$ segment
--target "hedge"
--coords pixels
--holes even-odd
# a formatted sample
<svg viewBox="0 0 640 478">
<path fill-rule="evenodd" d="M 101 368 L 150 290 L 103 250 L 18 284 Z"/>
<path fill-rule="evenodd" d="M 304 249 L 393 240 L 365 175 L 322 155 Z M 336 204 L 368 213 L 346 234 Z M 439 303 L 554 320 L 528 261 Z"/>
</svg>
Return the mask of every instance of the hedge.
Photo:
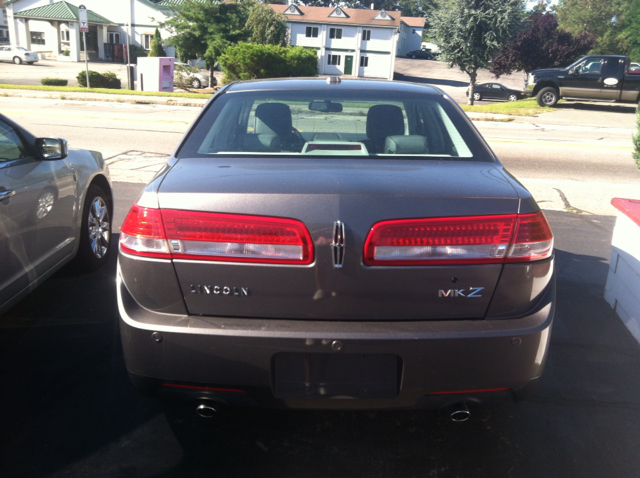
<svg viewBox="0 0 640 478">
<path fill-rule="evenodd" d="M 294 77 L 317 76 L 317 56 L 316 51 L 294 46 L 267 45 L 246 43 L 241 43 L 228 48 L 219 60 L 225 74 L 225 83 L 241 79 L 245 80 L 263 78 Z"/>
<path fill-rule="evenodd" d="M 64 79 L 56 78 L 44 78 L 42 79 L 41 80 L 41 84 L 45 86 L 67 86 L 68 84 L 68 80 Z"/>
<path fill-rule="evenodd" d="M 103 74 L 91 70 L 88 72 L 89 76 L 90 87 L 93 88 L 121 89 L 121 80 L 117 78 L 116 74 L 112 72 L 107 72 Z M 87 86 L 86 81 L 86 71 L 81 71 L 76 78 L 80 86 L 85 87 Z"/>
</svg>

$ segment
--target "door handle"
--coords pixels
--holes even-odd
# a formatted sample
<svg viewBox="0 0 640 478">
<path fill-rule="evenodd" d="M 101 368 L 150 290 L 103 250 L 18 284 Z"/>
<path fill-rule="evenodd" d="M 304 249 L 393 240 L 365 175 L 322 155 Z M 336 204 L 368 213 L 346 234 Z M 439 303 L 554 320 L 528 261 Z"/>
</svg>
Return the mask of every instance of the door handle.
<svg viewBox="0 0 640 478">
<path fill-rule="evenodd" d="M 14 190 L 10 190 L 8 191 L 0 192 L 0 201 L 2 201 L 10 198 L 15 195 L 15 191 Z"/>
</svg>

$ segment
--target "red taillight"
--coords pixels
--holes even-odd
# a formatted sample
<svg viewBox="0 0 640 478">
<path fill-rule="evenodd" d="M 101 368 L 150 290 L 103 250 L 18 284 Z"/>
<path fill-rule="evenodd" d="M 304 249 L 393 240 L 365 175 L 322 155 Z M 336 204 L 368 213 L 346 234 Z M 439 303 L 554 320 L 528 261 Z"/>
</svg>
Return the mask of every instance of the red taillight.
<svg viewBox="0 0 640 478">
<path fill-rule="evenodd" d="M 365 243 L 364 256 L 364 264 L 378 266 L 466 264 L 483 264 L 539 260 L 550 256 L 553 245 L 552 233 L 543 214 L 540 212 L 535 214 L 521 215 L 480 216 L 399 220 L 385 221 L 373 226 Z"/>
<path fill-rule="evenodd" d="M 311 238 L 306 228 L 301 222 L 289 219 L 176 210 L 163 210 L 144 208 L 134 205 L 121 229 L 121 246 L 125 252 L 157 257 L 163 255 L 167 258 L 200 260 L 250 262 L 305 265 L 313 262 L 313 246 Z M 157 234 L 157 223 L 160 227 L 160 234 Z M 151 240 L 158 241 L 147 245 Z M 158 219 L 153 222 L 147 218 Z"/>
<path fill-rule="evenodd" d="M 164 232 L 160 210 L 151 208 L 144 208 L 134 204 L 127 216 L 121 228 L 120 239 L 121 248 L 126 252 L 141 255 L 155 257 L 170 257 L 169 249 Z"/>
</svg>

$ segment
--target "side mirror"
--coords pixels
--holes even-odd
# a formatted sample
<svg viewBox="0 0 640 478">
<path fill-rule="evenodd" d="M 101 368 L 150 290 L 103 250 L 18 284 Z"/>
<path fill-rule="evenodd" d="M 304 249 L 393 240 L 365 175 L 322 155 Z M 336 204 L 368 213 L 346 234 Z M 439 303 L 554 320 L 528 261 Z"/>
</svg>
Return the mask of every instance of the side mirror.
<svg viewBox="0 0 640 478">
<path fill-rule="evenodd" d="M 576 73 L 576 68 L 574 67 L 568 70 L 570 71 L 568 73 L 571 75 L 575 75 Z"/>
<path fill-rule="evenodd" d="M 48 160 L 60 160 L 66 158 L 68 155 L 68 146 L 66 140 L 59 138 L 36 138 L 36 146 L 43 159 Z"/>
</svg>

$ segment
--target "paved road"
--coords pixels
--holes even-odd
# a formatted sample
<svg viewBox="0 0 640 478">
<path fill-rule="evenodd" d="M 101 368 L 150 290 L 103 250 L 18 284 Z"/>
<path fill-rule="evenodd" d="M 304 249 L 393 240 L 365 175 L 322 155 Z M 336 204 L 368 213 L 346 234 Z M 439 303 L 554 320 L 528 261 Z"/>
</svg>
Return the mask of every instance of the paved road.
<svg viewBox="0 0 640 478">
<path fill-rule="evenodd" d="M 138 395 L 127 378 L 120 346 L 115 299 L 115 260 L 97 274 L 78 277 L 63 269 L 0 319 L 0 424 L 0 473 L 3 478 L 89 476 L 93 478 L 202 477 L 378 477 L 382 478 L 433 477 L 455 478 L 635 477 L 640 467 L 640 348 L 602 297 L 614 219 L 606 216 L 590 216 L 551 211 L 547 214 L 556 235 L 558 274 L 558 304 L 547 368 L 537 391 L 524 403 L 472 408 L 472 420 L 462 424 L 451 423 L 445 414 L 436 411 L 345 413 L 244 410 L 235 415 L 235 420 L 222 428 L 220 449 L 208 449 L 216 461 L 209 467 L 195 467 L 184 458 L 157 404 Z M 116 183 L 116 222 L 120 223 L 142 184 Z"/>
</svg>

